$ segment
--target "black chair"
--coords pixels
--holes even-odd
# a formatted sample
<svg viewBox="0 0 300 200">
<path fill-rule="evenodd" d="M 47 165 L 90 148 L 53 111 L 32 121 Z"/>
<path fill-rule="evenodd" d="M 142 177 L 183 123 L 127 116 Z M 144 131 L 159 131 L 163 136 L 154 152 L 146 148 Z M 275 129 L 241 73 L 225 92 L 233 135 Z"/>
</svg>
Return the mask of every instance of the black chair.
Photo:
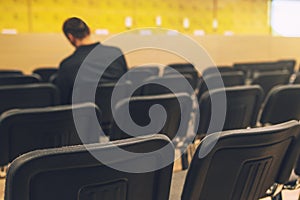
<svg viewBox="0 0 300 200">
<path fill-rule="evenodd" d="M 100 83 L 98 86 L 96 83 L 95 94 L 90 94 L 94 91 L 88 89 L 94 87 L 90 84 L 94 84 L 92 82 L 88 82 L 86 81 L 79 85 L 78 87 L 74 88 L 75 92 L 79 93 L 81 95 L 76 99 L 72 99 L 74 100 L 73 104 L 74 103 L 93 102 L 94 103 L 100 108 L 102 116 L 101 121 L 101 126 L 105 134 L 109 135 L 109 131 L 111 127 L 112 121 L 113 123 L 112 109 L 115 105 L 112 102 L 112 95 L 114 90 L 118 90 L 118 97 L 119 99 L 114 100 L 114 102 L 121 100 L 127 96 L 129 91 L 131 87 L 131 83 L 127 81 L 122 82 L 118 83 Z"/>
<path fill-rule="evenodd" d="M 205 76 L 214 74 L 219 73 L 234 72 L 244 72 L 240 70 L 238 70 L 230 66 L 213 66 L 205 68 L 202 72 L 202 76 Z"/>
<path fill-rule="evenodd" d="M 24 85 L 4 86 L 0 86 L 0 114 L 10 109 L 19 108 L 33 108 L 51 106 L 59 105 L 60 102 L 58 89 L 52 84 L 43 84 L 28 84 Z"/>
<path fill-rule="evenodd" d="M 180 93 L 185 92 L 190 94 L 194 94 L 194 90 L 191 84 L 192 78 L 189 74 L 184 76 L 180 75 L 168 75 L 170 76 L 158 77 L 151 77 L 145 80 L 143 84 L 143 86 L 141 86 L 141 94 L 145 96 L 150 95 L 168 94 L 173 92 L 174 93 Z"/>
<path fill-rule="evenodd" d="M 158 76 L 154 74 L 150 71 L 148 70 L 140 70 L 132 69 L 128 71 L 125 76 L 126 76 L 126 80 L 131 81 L 133 85 L 143 83 L 141 82 L 145 81 L 147 78 L 152 77 Z"/>
<path fill-rule="evenodd" d="M 141 70 L 139 66 L 137 69 L 137 67 L 132 69 L 131 69 L 125 74 L 125 78 L 126 80 L 131 82 L 132 86 L 131 87 L 135 89 L 133 96 L 138 96 L 142 95 L 142 90 L 140 86 L 142 85 L 144 81 L 148 79 L 150 77 L 158 77 L 158 75 L 155 70 L 149 70 L 146 68 L 142 70 Z"/>
<path fill-rule="evenodd" d="M 6 181 L 5 194 L 5 200 L 65 200 L 70 199 L 75 200 L 90 200 L 94 199 L 109 200 L 119 200 L 123 199 L 138 200 L 152 200 L 156 199 L 163 200 L 168 200 L 173 167 L 174 151 L 170 142 L 165 136 L 161 135 L 153 137 L 136 138 L 105 144 L 94 144 L 83 146 L 77 146 L 35 151 L 21 156 L 12 163 L 9 169 Z M 135 152 L 124 155 L 120 153 L 120 149 L 127 152 Z M 164 147 L 167 147 L 162 151 L 158 151 Z M 103 158 L 98 160 L 94 157 Z"/>
<path fill-rule="evenodd" d="M 158 76 L 160 72 L 160 68 L 157 66 L 147 65 L 143 65 L 145 66 L 140 66 L 136 67 L 138 66 L 132 68 L 131 70 L 138 71 L 144 71 L 151 72 L 152 76 Z"/>
<path fill-rule="evenodd" d="M 258 72 L 267 72 L 278 71 L 287 73 L 291 75 L 293 72 L 294 71 L 289 64 L 284 63 L 280 61 L 278 62 L 259 62 L 241 63 L 235 63 L 233 66 L 235 69 L 244 71 L 245 74 L 247 79 L 252 79 L 255 73 Z"/>
<path fill-rule="evenodd" d="M 22 109 L 14 109 L 3 113 L 0 117 L 0 166 L 6 165 L 22 154 L 33 150 L 58 147 L 70 145 L 81 144 L 95 143 L 99 142 L 100 130 L 97 129 L 98 120 L 92 120 L 93 116 L 93 113 L 100 117 L 100 112 L 97 106 L 91 103 L 83 104 L 40 108 Z M 76 112 L 76 121 L 77 125 L 75 126 L 73 115 L 73 112 Z"/>
<path fill-rule="evenodd" d="M 296 60 L 294 59 L 282 59 L 284 60 L 279 60 L 277 61 L 278 65 L 278 66 L 282 66 L 284 70 L 285 69 L 287 70 L 291 73 L 289 74 L 293 74 L 295 72 Z"/>
<path fill-rule="evenodd" d="M 268 127 L 249 129 L 244 129 L 211 134 L 202 141 L 198 147 L 192 160 L 185 182 L 181 198 L 182 200 L 199 199 L 199 200 L 206 199 L 239 200 L 252 200 L 261 198 L 273 194 L 268 189 L 275 183 L 280 184 L 284 184 L 288 179 L 293 167 L 299 152 L 300 138 L 300 128 L 299 123 L 295 121 Z"/>
<path fill-rule="evenodd" d="M 195 68 L 191 63 L 175 63 L 173 64 L 169 64 L 166 68 L 165 66 L 164 70 L 163 76 L 175 75 L 174 74 L 176 71 L 183 75 L 183 76 L 188 77 L 188 76 L 192 78 L 189 79 L 189 81 L 193 89 L 195 89 L 196 88 L 198 84 L 198 80 L 199 76 L 198 72 Z"/>
<path fill-rule="evenodd" d="M 23 75 L 23 72 L 21 70 L 17 70 L 11 69 L 13 70 L 7 69 L 1 69 L 0 72 L 0 76 L 5 76 L 9 75 L 7 76 L 16 75 Z"/>
<path fill-rule="evenodd" d="M 220 74 L 214 74 L 208 75 L 204 77 L 201 77 L 199 81 L 198 96 L 198 100 L 201 96 L 201 95 L 205 93 L 208 89 L 208 86 L 207 88 L 208 84 L 210 88 L 209 89 L 215 89 L 224 87 L 228 87 L 244 85 L 245 83 L 245 77 L 243 72 L 238 71 L 236 72 L 224 72 Z"/>
<path fill-rule="evenodd" d="M 40 77 L 37 75 L 9 75 L 5 76 L 0 76 L 0 86 L 13 85 L 18 85 L 29 84 L 40 83 L 41 81 Z"/>
<path fill-rule="evenodd" d="M 300 120 L 300 85 L 286 85 L 284 86 L 280 86 L 276 87 L 270 91 L 269 95 L 266 98 L 260 119 L 260 123 L 264 125 L 265 124 L 275 124 L 285 122 L 289 120 Z"/>
<path fill-rule="evenodd" d="M 31 73 L 36 74 L 37 74 L 42 78 L 40 79 L 44 82 L 50 82 L 50 78 L 52 75 L 57 73 L 58 72 L 58 68 L 54 67 L 40 67 L 42 68 L 38 68 L 32 71 L 34 72 Z"/>
<path fill-rule="evenodd" d="M 128 91 L 131 86 L 131 83 L 127 82 L 125 82 L 120 84 L 112 83 L 104 83 L 99 85 L 97 89 L 95 99 L 95 103 L 100 109 L 102 114 L 101 125 L 102 128 L 104 132 L 108 135 L 113 122 L 112 109 L 115 105 L 112 105 L 112 96 L 113 90 L 118 89 L 119 91 L 119 95 L 122 96 L 126 96 L 126 95 Z M 122 99 L 117 99 L 120 100 Z"/>
<path fill-rule="evenodd" d="M 185 137 L 187 132 L 188 124 L 192 110 L 192 100 L 189 94 L 185 93 L 178 93 L 176 94 L 157 95 L 147 96 L 133 97 L 129 99 L 125 99 L 116 104 L 114 115 L 114 120 L 118 119 L 119 121 L 113 123 L 110 133 L 110 140 L 115 140 L 144 135 L 147 135 L 159 133 L 167 135 L 172 140 L 175 136 L 181 137 Z M 166 117 L 166 121 L 161 120 L 157 119 L 164 114 L 161 112 L 151 116 L 150 107 L 160 105 L 165 111 Z M 130 120 L 133 120 L 134 124 L 133 126 Z M 124 127 L 129 129 L 131 130 L 125 130 Z M 138 128 L 134 127 L 135 124 Z M 128 111 L 130 115 L 128 117 Z M 126 106 L 129 105 L 129 108 Z"/>
<path fill-rule="evenodd" d="M 288 72 L 274 71 L 270 72 L 256 72 L 251 83 L 251 85 L 260 85 L 264 91 L 265 97 L 273 87 L 281 85 L 285 85 L 289 83 L 290 75 Z"/>
<path fill-rule="evenodd" d="M 250 127 L 255 127 L 256 125 L 258 113 L 261 106 L 263 95 L 262 89 L 258 86 L 238 86 L 236 87 L 231 87 L 215 89 L 205 93 L 202 95 L 199 101 L 199 110 L 200 116 L 198 130 L 195 130 L 201 138 L 206 135 L 206 134 L 224 130 L 240 129 Z M 226 106 L 226 111 L 224 125 L 220 128 L 219 120 L 215 121 L 211 121 L 212 113 L 212 106 L 218 111 L 220 106 L 222 106 L 222 103 Z M 219 102 L 226 98 L 226 103 L 224 102 Z M 212 105 L 212 98 L 215 103 Z"/>
</svg>

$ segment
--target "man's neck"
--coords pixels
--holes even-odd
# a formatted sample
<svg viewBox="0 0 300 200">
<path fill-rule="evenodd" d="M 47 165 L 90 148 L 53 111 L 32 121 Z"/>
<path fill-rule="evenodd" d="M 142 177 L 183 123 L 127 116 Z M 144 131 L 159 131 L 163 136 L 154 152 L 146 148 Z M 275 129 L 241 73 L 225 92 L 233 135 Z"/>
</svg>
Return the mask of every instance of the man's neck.
<svg viewBox="0 0 300 200">
<path fill-rule="evenodd" d="M 77 40 L 76 43 L 76 48 L 81 47 L 79 46 L 90 45 L 96 42 L 93 40 L 92 39 L 92 38 L 89 36 L 84 38 L 80 40 Z"/>
</svg>

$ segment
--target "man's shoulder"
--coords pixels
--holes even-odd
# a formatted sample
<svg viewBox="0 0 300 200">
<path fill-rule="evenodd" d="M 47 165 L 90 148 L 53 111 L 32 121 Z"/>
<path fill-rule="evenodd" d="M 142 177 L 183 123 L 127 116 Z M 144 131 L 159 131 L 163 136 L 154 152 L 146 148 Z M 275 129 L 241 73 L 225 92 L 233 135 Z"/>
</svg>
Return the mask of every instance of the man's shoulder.
<svg viewBox="0 0 300 200">
<path fill-rule="evenodd" d="M 121 52 L 121 49 L 119 47 L 115 46 L 106 45 L 100 44 L 102 45 L 98 45 L 98 47 L 104 49 L 104 50 L 108 50 L 112 51 Z"/>
<path fill-rule="evenodd" d="M 74 63 L 74 55 L 73 54 L 63 59 L 60 64 L 60 68 L 67 68 L 73 65 Z"/>
</svg>

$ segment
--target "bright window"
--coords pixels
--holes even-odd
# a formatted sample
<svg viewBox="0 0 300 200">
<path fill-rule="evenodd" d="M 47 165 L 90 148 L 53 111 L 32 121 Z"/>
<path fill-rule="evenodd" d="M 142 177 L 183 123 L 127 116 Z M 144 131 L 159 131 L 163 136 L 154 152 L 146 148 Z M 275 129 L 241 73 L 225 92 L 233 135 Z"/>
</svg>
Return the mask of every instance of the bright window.
<svg viewBox="0 0 300 200">
<path fill-rule="evenodd" d="M 300 37 L 300 1 L 298 0 L 272 0 L 271 5 L 270 13 L 271 15 L 270 23 L 274 34 L 289 37 Z"/>
</svg>

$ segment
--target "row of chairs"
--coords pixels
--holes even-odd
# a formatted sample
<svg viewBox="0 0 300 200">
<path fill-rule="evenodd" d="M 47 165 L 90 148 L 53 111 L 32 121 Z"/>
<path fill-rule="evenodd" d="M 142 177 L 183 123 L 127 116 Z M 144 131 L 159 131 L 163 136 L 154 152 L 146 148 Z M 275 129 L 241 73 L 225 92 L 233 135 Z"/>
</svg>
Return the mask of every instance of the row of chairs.
<svg viewBox="0 0 300 200">
<path fill-rule="evenodd" d="M 11 69 L 12 70 L 4 69 L 0 70 L 0 85 L 17 84 L 23 84 L 34 83 L 43 82 L 47 83 L 48 82 L 52 82 L 56 75 L 58 71 L 58 68 L 54 67 L 40 67 L 32 71 L 32 75 L 24 75 L 22 71 L 21 70 L 17 70 Z"/>
<path fill-rule="evenodd" d="M 199 102 L 200 117 L 198 131 L 197 130 L 198 135 L 219 131 L 217 124 L 215 126 L 211 125 L 212 107 L 212 99 L 215 99 L 215 107 L 222 106 L 222 103 L 226 106 L 226 115 L 224 125 L 222 126 L 222 130 L 228 130 L 251 127 L 254 127 L 258 125 L 275 124 L 281 123 L 290 120 L 300 120 L 300 85 L 285 85 L 273 88 L 263 103 L 263 90 L 258 86 L 248 86 L 230 87 L 223 89 L 215 89 L 202 95 L 202 96 Z M 223 102 L 222 95 L 226 95 L 226 104 L 219 102 L 221 99 Z"/>
<path fill-rule="evenodd" d="M 208 127 L 210 119 L 211 97 L 218 96 L 225 92 L 227 97 L 227 115 L 223 131 L 238 128 L 254 127 L 256 124 L 258 113 L 261 107 L 263 93 L 259 86 L 240 86 L 224 89 L 216 89 L 206 93 L 199 99 L 200 117 L 200 122 L 198 130 L 198 134 L 217 131 L 214 129 L 208 132 Z M 31 84 L 20 86 L 6 86 L 0 87 L 0 97 L 2 100 L 0 106 L 0 113 L 15 108 L 29 108 L 51 106 L 59 105 L 59 94 L 57 88 L 51 84 Z M 292 116 L 288 119 L 299 119 L 298 108 L 297 103 L 299 99 L 299 85 L 287 85 L 273 89 L 270 94 L 266 99 L 264 106 L 264 110 L 261 115 L 260 119 L 260 123 L 264 124 L 269 123 L 275 124 L 284 121 L 279 117 L 286 113 Z M 120 105 L 118 112 L 120 112 L 129 100 L 132 107 L 138 114 L 142 109 L 146 112 L 149 107 L 158 103 L 162 104 L 169 115 L 170 112 L 174 116 L 173 120 L 177 121 L 180 116 L 179 104 L 175 101 L 178 97 L 186 99 L 184 104 L 189 105 L 183 110 L 186 110 L 184 116 L 188 116 L 192 109 L 193 100 L 190 94 L 182 94 L 178 96 L 173 94 L 155 95 L 150 91 L 147 95 L 128 98 Z M 113 89 L 119 88 L 125 95 L 127 92 L 126 88 L 130 87 L 130 83 L 126 83 L 117 85 L 113 83 L 109 83 L 100 86 L 96 94 L 96 103 L 102 112 L 102 127 L 108 136 L 111 129 L 117 129 L 113 125 L 113 115 L 111 107 L 115 108 L 116 104 L 111 105 L 111 100 Z M 86 99 L 82 99 L 79 103 L 89 101 Z M 168 134 L 171 138 L 175 133 Z M 141 116 L 135 114 L 137 119 Z M 172 105 L 173 110 L 167 105 Z M 142 123 L 147 124 L 147 119 Z M 153 92 L 159 91 L 155 88 Z M 143 108 L 143 104 L 148 105 Z M 282 107 L 282 112 L 278 109 Z M 283 112 L 288 110 L 290 112 Z M 87 95 L 81 95 L 84 97 Z M 117 99 L 118 101 L 123 99 Z M 241 115 L 239 118 L 237 115 Z"/>
<path fill-rule="evenodd" d="M 7 175 L 5 191 L 5 200 L 32 199 L 56 200 L 69 199 L 118 199 L 156 199 L 165 200 L 169 199 L 174 155 L 174 150 L 168 138 L 162 135 L 133 138 L 105 144 L 94 144 L 42 150 L 35 151 L 22 155 L 12 162 Z M 281 185 L 286 183 L 299 153 L 300 137 L 300 126 L 298 121 L 292 121 L 281 124 L 262 128 L 245 129 L 215 133 L 205 137 L 198 147 L 192 161 L 186 177 L 183 189 L 176 198 L 171 194 L 172 198 L 185 200 L 196 199 L 222 199 L 226 200 L 257 199 L 268 196 L 276 196 L 279 190 L 269 190 L 275 185 Z M 120 154 L 120 149 L 130 154 Z"/>
</svg>

